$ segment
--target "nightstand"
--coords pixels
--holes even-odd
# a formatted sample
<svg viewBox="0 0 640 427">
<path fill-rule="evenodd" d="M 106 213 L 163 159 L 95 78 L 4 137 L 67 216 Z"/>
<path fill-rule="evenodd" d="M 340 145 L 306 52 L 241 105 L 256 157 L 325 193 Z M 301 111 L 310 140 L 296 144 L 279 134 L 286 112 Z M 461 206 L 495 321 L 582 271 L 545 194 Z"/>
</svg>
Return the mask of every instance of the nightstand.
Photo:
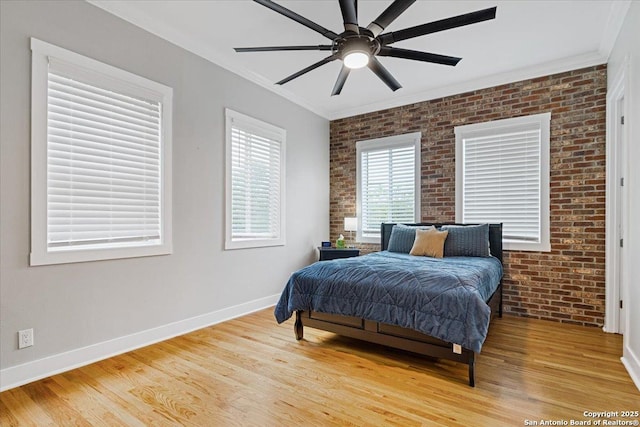
<svg viewBox="0 0 640 427">
<path fill-rule="evenodd" d="M 320 254 L 319 260 L 324 261 L 338 259 L 343 258 L 358 257 L 360 250 L 356 248 L 348 248 L 340 249 L 332 247 L 318 247 Z"/>
</svg>

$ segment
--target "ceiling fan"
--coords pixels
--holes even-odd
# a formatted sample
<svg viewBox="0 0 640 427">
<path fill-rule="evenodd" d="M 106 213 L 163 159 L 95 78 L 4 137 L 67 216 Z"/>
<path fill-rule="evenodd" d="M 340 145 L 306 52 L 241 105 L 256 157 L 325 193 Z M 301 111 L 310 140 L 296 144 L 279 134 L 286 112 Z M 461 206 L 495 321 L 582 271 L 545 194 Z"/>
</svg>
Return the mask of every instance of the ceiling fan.
<svg viewBox="0 0 640 427">
<path fill-rule="evenodd" d="M 282 85 L 323 65 L 338 59 L 342 60 L 343 64 L 331 94 L 339 95 L 351 70 L 367 66 L 372 71 L 393 91 L 402 88 L 400 84 L 378 60 L 376 56 L 386 56 L 455 66 L 462 58 L 399 48 L 389 46 L 394 43 L 428 34 L 494 19 L 496 14 L 496 7 L 489 8 L 392 32 L 383 33 L 384 29 L 403 13 L 416 0 L 396 0 L 365 28 L 359 26 L 357 18 L 357 0 L 339 0 L 344 26 L 344 32 L 338 34 L 270 0 L 253 0 L 319 33 L 331 40 L 331 44 L 322 45 L 254 47 L 235 48 L 235 52 L 298 51 L 330 51 L 331 55 L 275 83 Z"/>
</svg>

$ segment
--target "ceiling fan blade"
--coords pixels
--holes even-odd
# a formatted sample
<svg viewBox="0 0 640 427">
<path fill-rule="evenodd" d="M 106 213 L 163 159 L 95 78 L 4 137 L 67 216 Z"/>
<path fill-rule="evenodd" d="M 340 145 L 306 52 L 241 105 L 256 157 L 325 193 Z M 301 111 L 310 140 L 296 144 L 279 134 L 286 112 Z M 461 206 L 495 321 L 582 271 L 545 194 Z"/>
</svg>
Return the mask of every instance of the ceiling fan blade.
<svg viewBox="0 0 640 427">
<path fill-rule="evenodd" d="M 331 96 L 338 95 L 340 94 L 343 87 L 346 81 L 351 69 L 347 67 L 343 64 L 339 74 L 331 94 Z"/>
<path fill-rule="evenodd" d="M 333 47 L 330 45 L 316 45 L 314 46 L 283 46 L 261 47 L 255 47 L 233 48 L 237 52 L 256 52 L 279 51 L 330 51 Z"/>
<path fill-rule="evenodd" d="M 313 70 L 317 68 L 334 60 L 338 59 L 338 56 L 334 54 L 319 61 L 279 81 L 275 83 L 279 85 L 284 84 Z"/>
<path fill-rule="evenodd" d="M 337 38 L 339 35 L 331 31 L 300 15 L 270 0 L 254 0 L 254 2 L 258 3 L 264 6 L 309 28 L 321 34 L 329 39 L 333 40 Z"/>
<path fill-rule="evenodd" d="M 395 91 L 402 87 L 399 83 L 391 74 L 387 69 L 383 67 L 381 63 L 374 57 L 371 57 L 369 61 L 368 66 L 392 91 Z"/>
<path fill-rule="evenodd" d="M 427 62 L 454 66 L 463 58 L 448 56 L 425 52 L 391 47 L 382 47 L 377 55 L 393 57 Z"/>
<path fill-rule="evenodd" d="M 357 15 L 357 0 L 339 0 L 340 9 L 342 14 L 345 31 L 353 32 L 359 35 L 359 31 Z"/>
<path fill-rule="evenodd" d="M 417 0 L 396 0 L 372 22 L 371 22 L 367 28 L 372 32 L 375 38 L 410 6 Z"/>
<path fill-rule="evenodd" d="M 496 7 L 486 9 L 477 11 L 416 26 L 394 32 L 385 33 L 378 36 L 379 41 L 383 45 L 388 45 L 400 41 L 428 34 L 450 29 L 477 23 L 488 20 L 494 19 L 496 15 Z"/>
</svg>

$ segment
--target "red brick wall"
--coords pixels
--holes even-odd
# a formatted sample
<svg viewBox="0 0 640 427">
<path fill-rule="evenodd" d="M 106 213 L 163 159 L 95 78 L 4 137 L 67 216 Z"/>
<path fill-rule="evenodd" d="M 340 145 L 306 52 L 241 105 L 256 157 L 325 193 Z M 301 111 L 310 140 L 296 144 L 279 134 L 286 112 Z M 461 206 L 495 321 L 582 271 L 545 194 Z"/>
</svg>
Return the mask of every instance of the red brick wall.
<svg viewBox="0 0 640 427">
<path fill-rule="evenodd" d="M 604 319 L 605 285 L 605 130 L 606 64 L 389 109 L 332 121 L 330 135 L 330 228 L 332 241 L 343 231 L 343 217 L 356 215 L 356 141 L 418 131 L 422 131 L 422 221 L 455 221 L 455 126 L 547 112 L 551 112 L 550 214 L 552 251 L 548 253 L 516 251 L 505 252 L 504 303 L 505 313 L 585 325 L 602 326 Z M 379 250 L 378 245 L 359 245 L 364 251 Z"/>
</svg>

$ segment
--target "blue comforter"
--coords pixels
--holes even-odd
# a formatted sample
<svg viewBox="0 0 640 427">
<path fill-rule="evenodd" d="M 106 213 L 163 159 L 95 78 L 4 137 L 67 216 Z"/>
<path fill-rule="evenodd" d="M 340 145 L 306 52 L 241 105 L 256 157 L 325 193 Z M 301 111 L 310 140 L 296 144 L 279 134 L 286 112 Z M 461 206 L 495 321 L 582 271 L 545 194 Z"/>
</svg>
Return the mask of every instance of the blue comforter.
<svg viewBox="0 0 640 427">
<path fill-rule="evenodd" d="M 486 337 L 490 320 L 490 309 L 486 302 L 496 289 L 502 276 L 502 264 L 494 257 L 450 257 L 440 258 L 418 257 L 405 254 L 383 251 L 354 258 L 318 262 L 293 273 L 288 282 L 275 309 L 276 320 L 281 323 L 290 318 L 295 310 L 307 310 L 358 317 L 412 329 L 449 342 L 459 344 L 475 352 L 479 352 Z"/>
</svg>

